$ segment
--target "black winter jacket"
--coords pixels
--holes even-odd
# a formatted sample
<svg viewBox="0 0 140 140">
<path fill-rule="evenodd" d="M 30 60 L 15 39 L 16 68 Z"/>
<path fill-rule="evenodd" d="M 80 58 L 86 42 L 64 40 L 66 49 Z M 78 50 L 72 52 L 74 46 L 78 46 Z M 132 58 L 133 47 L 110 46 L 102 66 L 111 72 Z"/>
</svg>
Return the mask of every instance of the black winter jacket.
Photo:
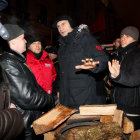
<svg viewBox="0 0 140 140">
<path fill-rule="evenodd" d="M 119 53 L 118 60 L 120 60 L 121 67 L 120 68 L 120 75 L 116 78 L 112 80 L 115 82 L 114 89 L 113 97 L 114 103 L 117 103 L 118 107 L 118 108 L 123 110 L 127 113 L 136 114 L 140 114 L 140 48 L 137 47 L 137 42 L 134 42 L 130 44 L 120 52 Z"/>
<path fill-rule="evenodd" d="M 105 98 L 105 96 L 99 95 L 97 95 L 96 90 L 96 82 L 95 77 L 96 73 L 98 73 L 104 70 L 107 66 L 107 60 L 108 60 L 105 54 L 101 49 L 100 45 L 99 44 L 93 36 L 85 29 L 79 30 L 79 28 L 75 28 L 74 30 L 65 37 L 61 36 L 59 40 L 60 46 L 58 52 L 58 57 L 60 69 L 60 103 L 66 106 L 73 108 L 77 108 L 81 105 L 89 104 L 104 104 Z M 92 58 L 96 61 L 100 61 L 100 63 L 95 69 L 89 70 L 79 70 L 75 69 L 75 66 L 81 64 L 81 59 Z"/>
<path fill-rule="evenodd" d="M 8 84 L 8 81 L 5 74 L 4 73 L 4 72 L 1 67 L 0 65 L 0 140 L 11 140 L 16 138 L 22 131 L 24 127 L 24 124 L 23 119 L 21 114 L 17 109 L 13 108 L 9 108 L 10 100 L 10 92 Z"/>
<path fill-rule="evenodd" d="M 52 108 L 54 105 L 54 101 L 51 95 L 47 94 L 37 83 L 35 78 L 33 74 L 27 65 L 24 56 L 16 52 L 11 50 L 10 52 L 6 52 L 1 56 L 0 57 L 0 63 L 5 71 L 6 74 L 9 81 L 10 86 L 11 98 L 12 102 L 16 105 L 17 108 L 21 113 L 23 115 L 25 128 L 31 127 L 30 126 L 34 120 L 35 120 L 43 113 L 41 112 L 45 112 Z"/>
</svg>

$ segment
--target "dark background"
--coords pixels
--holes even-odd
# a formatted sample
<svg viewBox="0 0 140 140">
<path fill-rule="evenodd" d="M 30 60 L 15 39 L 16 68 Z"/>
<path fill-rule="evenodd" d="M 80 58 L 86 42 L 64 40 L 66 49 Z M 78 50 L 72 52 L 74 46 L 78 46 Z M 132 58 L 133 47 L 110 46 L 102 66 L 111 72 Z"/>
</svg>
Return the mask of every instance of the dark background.
<svg viewBox="0 0 140 140">
<path fill-rule="evenodd" d="M 67 15 L 71 16 L 74 21 L 75 25 L 83 24 L 87 24 L 92 34 L 99 40 L 101 44 L 110 43 L 116 38 L 118 38 L 122 29 L 123 28 L 129 25 L 131 25 L 135 26 L 140 29 L 140 0 L 7 0 L 9 4 L 7 8 L 0 12 L 0 19 L 2 23 L 9 23 L 7 22 L 20 24 L 23 28 L 27 26 L 32 26 L 34 30 L 36 30 L 41 37 L 45 45 L 53 45 L 57 44 L 57 38 L 58 34 L 57 31 L 52 29 L 51 26 L 56 17 L 60 15 Z"/>
</svg>

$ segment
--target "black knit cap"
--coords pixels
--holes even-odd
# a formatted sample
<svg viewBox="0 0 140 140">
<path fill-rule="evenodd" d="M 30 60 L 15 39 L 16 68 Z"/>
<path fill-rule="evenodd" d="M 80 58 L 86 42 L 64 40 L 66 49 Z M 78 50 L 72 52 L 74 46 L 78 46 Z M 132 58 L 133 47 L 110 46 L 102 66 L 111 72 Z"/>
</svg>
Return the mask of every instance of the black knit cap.
<svg viewBox="0 0 140 140">
<path fill-rule="evenodd" d="M 27 42 L 26 46 L 27 46 L 28 49 L 33 42 L 37 42 L 37 41 L 41 42 L 41 41 L 40 37 L 36 34 L 31 34 L 33 35 L 29 35 L 25 36 L 25 38 Z"/>
<path fill-rule="evenodd" d="M 134 40 L 138 41 L 139 37 L 139 31 L 136 27 L 132 26 L 129 26 L 125 28 L 121 31 L 121 36 L 125 34 L 126 35 L 127 35 L 131 36 Z"/>
<path fill-rule="evenodd" d="M 24 34 L 24 30 L 20 27 L 18 25 L 10 24 L 4 24 L 4 26 L 7 30 L 9 34 L 9 38 L 7 40 L 9 41 L 16 38 L 21 35 Z"/>
<path fill-rule="evenodd" d="M 57 23 L 62 20 L 68 20 L 69 23 L 72 28 L 73 26 L 73 20 L 71 19 L 72 18 L 66 15 L 63 15 L 58 17 L 57 18 L 54 22 L 52 26 L 54 28 L 58 27 L 57 26 Z"/>
<path fill-rule="evenodd" d="M 38 34 L 33 28 L 29 26 L 30 27 L 26 27 L 24 28 L 25 32 L 25 38 L 27 42 L 26 47 L 29 48 L 29 47 L 33 42 L 37 42 L 37 41 L 41 42 L 41 40 Z"/>
</svg>

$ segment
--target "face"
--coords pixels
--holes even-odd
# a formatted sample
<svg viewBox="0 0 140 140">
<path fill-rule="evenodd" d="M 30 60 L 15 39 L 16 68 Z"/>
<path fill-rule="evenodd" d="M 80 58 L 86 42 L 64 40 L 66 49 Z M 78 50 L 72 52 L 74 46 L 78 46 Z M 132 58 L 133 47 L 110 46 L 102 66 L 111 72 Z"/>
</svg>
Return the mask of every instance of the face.
<svg viewBox="0 0 140 140">
<path fill-rule="evenodd" d="M 119 37 L 118 39 L 116 39 L 114 43 L 115 47 L 119 48 L 117 47 L 119 47 L 121 42 Z"/>
<path fill-rule="evenodd" d="M 131 36 L 123 34 L 121 37 L 121 46 L 124 48 L 133 42 L 135 42 L 135 41 Z"/>
<path fill-rule="evenodd" d="M 14 44 L 13 47 L 14 45 L 13 49 L 14 49 L 20 53 L 22 53 L 26 51 L 26 44 L 27 42 L 24 37 L 24 34 L 23 34 L 18 37 L 12 40 L 12 44 Z"/>
<path fill-rule="evenodd" d="M 30 50 L 34 53 L 39 54 L 41 52 L 42 48 L 41 42 L 39 41 L 35 41 L 37 42 L 33 42 L 29 47 L 29 51 Z"/>
<path fill-rule="evenodd" d="M 72 30 L 73 30 L 68 21 L 69 20 L 62 20 L 57 23 L 57 28 L 60 34 L 60 35 L 64 37 L 68 35 L 68 33 L 72 32 Z"/>
</svg>

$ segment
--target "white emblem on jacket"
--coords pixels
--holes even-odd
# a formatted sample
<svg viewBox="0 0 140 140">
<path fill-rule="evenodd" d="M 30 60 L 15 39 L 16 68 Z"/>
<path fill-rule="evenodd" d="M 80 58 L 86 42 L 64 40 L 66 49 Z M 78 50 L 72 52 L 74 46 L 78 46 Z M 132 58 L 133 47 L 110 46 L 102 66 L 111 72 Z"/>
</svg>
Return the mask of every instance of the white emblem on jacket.
<svg viewBox="0 0 140 140">
<path fill-rule="evenodd" d="M 45 63 L 46 68 L 47 67 L 51 67 L 51 64 Z"/>
</svg>

